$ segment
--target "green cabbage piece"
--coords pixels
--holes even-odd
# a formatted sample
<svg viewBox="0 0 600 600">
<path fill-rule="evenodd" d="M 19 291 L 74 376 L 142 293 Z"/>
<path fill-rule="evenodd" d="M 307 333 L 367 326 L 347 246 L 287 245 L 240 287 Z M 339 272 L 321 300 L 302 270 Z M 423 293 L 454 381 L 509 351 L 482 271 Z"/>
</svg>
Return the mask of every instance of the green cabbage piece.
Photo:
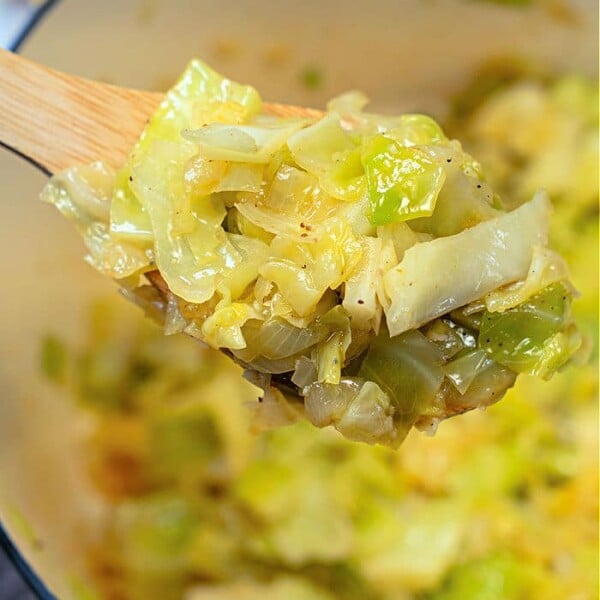
<svg viewBox="0 0 600 600">
<path fill-rule="evenodd" d="M 363 135 L 371 136 L 383 133 L 387 137 L 396 141 L 403 146 L 427 146 L 439 144 L 446 144 L 448 140 L 441 128 L 431 117 L 421 114 L 406 114 L 394 116 L 370 113 L 363 110 L 370 100 L 360 92 L 354 91 L 345 93 L 333 99 L 327 104 L 327 108 L 330 113 L 336 113 L 340 116 L 343 123 L 348 124 L 360 131 Z"/>
<path fill-rule="evenodd" d="M 461 364 L 456 365 L 448 364 L 445 372 L 452 385 L 444 389 L 443 402 L 449 414 L 458 413 L 477 408 L 483 409 L 501 400 L 509 389 L 515 384 L 517 374 L 512 370 L 497 363 L 490 359 L 482 360 L 480 356 L 475 355 Z"/>
<path fill-rule="evenodd" d="M 317 349 L 316 363 L 318 372 L 318 380 L 327 383 L 338 383 L 341 376 L 341 371 L 345 361 L 345 355 L 352 341 L 352 330 L 349 316 L 342 306 L 337 305 L 318 318 L 319 324 L 326 326 L 331 331 L 328 337 Z"/>
<path fill-rule="evenodd" d="M 281 237 L 292 239 L 299 243 L 314 242 L 329 219 L 338 215 L 348 206 L 333 199 L 321 189 L 317 178 L 307 172 L 283 163 L 274 173 L 266 194 L 238 194 L 235 208 L 250 222 L 266 231 Z"/>
<path fill-rule="evenodd" d="M 375 226 L 432 215 L 437 198 L 445 179 L 445 173 L 442 167 L 436 164 L 423 152 L 415 148 L 404 147 L 397 142 L 382 135 L 378 135 L 366 142 L 362 150 L 361 158 L 366 174 L 367 186 L 371 204 L 371 221 Z"/>
<path fill-rule="evenodd" d="M 419 146 L 443 144 L 449 141 L 436 121 L 427 115 L 417 114 L 405 114 L 399 116 L 392 129 L 386 132 L 386 136 L 395 140 L 403 146 Z"/>
<path fill-rule="evenodd" d="M 580 334 L 565 327 L 569 314 L 571 292 L 563 285 L 557 282 L 515 307 L 500 313 L 485 313 L 482 319 L 479 335 L 479 346 L 487 352 L 494 360 L 516 372 L 540 375 L 546 379 L 567 362 L 581 344 Z"/>
</svg>

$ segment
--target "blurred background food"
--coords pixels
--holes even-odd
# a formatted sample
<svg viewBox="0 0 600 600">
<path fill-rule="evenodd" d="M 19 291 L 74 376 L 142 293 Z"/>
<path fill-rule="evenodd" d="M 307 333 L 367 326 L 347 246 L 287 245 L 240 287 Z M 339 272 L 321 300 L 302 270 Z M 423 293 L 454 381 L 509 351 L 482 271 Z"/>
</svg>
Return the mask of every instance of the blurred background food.
<svg viewBox="0 0 600 600">
<path fill-rule="evenodd" d="M 248 404 L 257 402 L 256 391 L 227 359 L 181 336 L 169 337 L 80 264 L 81 249 L 75 236 L 47 216 L 32 218 L 31 210 L 43 211 L 34 200 L 3 209 L 3 244 L 16 251 L 5 263 L 16 274 L 20 293 L 4 294 L 5 337 L 0 378 L 9 400 L 1 410 L 0 515 L 49 583 L 75 598 L 299 599 L 414 600 L 592 599 L 597 597 L 598 565 L 598 85 L 583 57 L 590 48 L 582 15 L 570 3 L 533 0 L 509 7 L 483 2 L 436 2 L 438 11 L 489 11 L 497 35 L 513 30 L 516 55 L 487 37 L 476 47 L 448 53 L 464 63 L 461 77 L 453 77 L 443 50 L 456 42 L 441 15 L 407 5 L 408 18 L 431 36 L 428 55 L 415 58 L 405 77 L 391 67 L 398 58 L 385 53 L 394 40 L 375 41 L 386 9 L 358 26 L 353 3 L 341 22 L 381 46 L 380 71 L 346 60 L 335 42 L 344 34 L 333 27 L 327 40 L 317 24 L 303 29 L 303 42 L 290 43 L 286 34 L 304 7 L 290 8 L 291 16 L 274 15 L 268 44 L 259 43 L 263 14 L 256 12 L 256 33 L 215 35 L 220 19 L 242 20 L 228 5 L 206 19 L 214 26 L 200 44 L 189 31 L 190 24 L 158 1 L 112 3 L 91 26 L 92 3 L 65 1 L 31 39 L 25 51 L 58 66 L 95 77 L 147 87 L 148 83 L 121 59 L 124 46 L 101 41 L 109 31 L 115 40 L 130 38 L 132 52 L 157 54 L 152 66 L 155 87 L 166 87 L 183 65 L 174 64 L 172 27 L 181 27 L 181 53 L 196 54 L 202 50 L 226 74 L 258 84 L 265 97 L 317 105 L 331 95 L 354 85 L 368 90 L 377 106 L 431 110 L 482 164 L 493 188 L 517 205 L 541 186 L 548 188 L 555 210 L 551 243 L 566 256 L 581 296 L 572 307 L 593 348 L 589 362 L 543 383 L 524 377 L 499 405 L 442 423 L 434 438 L 413 431 L 399 452 L 347 442 L 332 430 L 318 430 L 305 423 L 255 436 L 249 429 Z M 19 249 L 47 238 L 49 228 L 61 243 L 24 258 Z M 437 56 L 435 82 L 427 84 L 423 65 Z M 0 167 L 5 182 L 19 170 L 8 158 Z M 578 44 L 554 48 L 573 27 Z M 106 49 L 102 60 L 89 60 L 95 44 Z M 301 46 L 323 42 L 312 54 Z M 325 23 L 337 9 L 324 6 Z M 551 34 L 535 29 L 541 19 Z M 82 48 L 79 58 L 68 46 Z"/>
</svg>

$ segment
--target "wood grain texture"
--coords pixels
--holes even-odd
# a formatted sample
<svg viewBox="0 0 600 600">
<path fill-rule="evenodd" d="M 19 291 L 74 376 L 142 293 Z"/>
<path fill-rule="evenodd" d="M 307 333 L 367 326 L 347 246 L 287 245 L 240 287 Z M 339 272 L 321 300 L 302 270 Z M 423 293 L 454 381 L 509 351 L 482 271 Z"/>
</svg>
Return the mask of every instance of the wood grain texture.
<svg viewBox="0 0 600 600">
<path fill-rule="evenodd" d="M 114 168 L 123 163 L 147 121 L 162 99 L 162 94 L 129 89 L 72 76 L 49 68 L 4 50 L 0 49 L 0 143 L 29 159 L 51 174 L 71 166 L 102 160 Z M 281 104 L 264 104 L 265 112 L 279 116 L 301 116 L 318 117 L 323 115 L 317 110 Z"/>
</svg>

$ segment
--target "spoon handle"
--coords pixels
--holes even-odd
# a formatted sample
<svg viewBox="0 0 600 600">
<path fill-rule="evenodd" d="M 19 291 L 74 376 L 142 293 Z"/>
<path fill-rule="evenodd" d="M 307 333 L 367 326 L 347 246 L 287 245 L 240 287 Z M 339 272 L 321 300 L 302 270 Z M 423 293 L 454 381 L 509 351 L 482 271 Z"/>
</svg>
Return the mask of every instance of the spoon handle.
<svg viewBox="0 0 600 600">
<path fill-rule="evenodd" d="M 0 144 L 30 161 L 49 175 L 71 166 L 102 160 L 113 168 L 123 164 L 147 121 L 163 98 L 162 94 L 125 88 L 73 76 L 36 63 L 8 51 L 0 49 Z M 319 118 L 323 113 L 314 109 L 281 104 L 264 104 L 264 112 L 283 117 L 306 117 Z"/>
<path fill-rule="evenodd" d="M 137 139 L 146 121 L 161 100 L 161 94 L 128 89 L 76 77 L 46 67 L 0 48 L 0 144 L 28 159 L 49 174 L 70 166 L 102 159 L 112 166 L 120 165 Z"/>
</svg>

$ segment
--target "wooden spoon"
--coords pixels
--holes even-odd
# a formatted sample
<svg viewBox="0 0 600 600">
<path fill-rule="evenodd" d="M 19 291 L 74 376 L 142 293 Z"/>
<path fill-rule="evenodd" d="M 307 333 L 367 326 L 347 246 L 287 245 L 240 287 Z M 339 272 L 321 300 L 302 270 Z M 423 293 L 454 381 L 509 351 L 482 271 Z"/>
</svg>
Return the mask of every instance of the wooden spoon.
<svg viewBox="0 0 600 600">
<path fill-rule="evenodd" d="M 118 167 L 123 164 L 145 125 L 163 97 L 160 93 L 124 88 L 70 75 L 44 66 L 0 48 L 0 144 L 31 162 L 46 173 L 51 174 L 71 166 L 102 160 L 112 167 Z M 320 117 L 323 113 L 313 109 L 281 104 L 264 104 L 264 112 L 278 116 L 297 116 Z"/>
<path fill-rule="evenodd" d="M 80 78 L 54 70 L 0 49 L 0 144 L 31 162 L 48 174 L 76 165 L 102 160 L 114 168 L 123 164 L 149 118 L 164 96 L 159 93 L 129 89 Z M 264 112 L 278 116 L 294 116 L 321 117 L 323 113 L 314 109 L 281 104 L 264 104 Z M 284 374 L 273 376 L 271 383 L 291 401 L 299 402 L 299 391 Z M 166 283 L 158 271 L 145 273 L 148 280 L 165 298 L 169 291 Z M 446 417 L 461 413 L 474 407 L 446 407 Z"/>
</svg>

